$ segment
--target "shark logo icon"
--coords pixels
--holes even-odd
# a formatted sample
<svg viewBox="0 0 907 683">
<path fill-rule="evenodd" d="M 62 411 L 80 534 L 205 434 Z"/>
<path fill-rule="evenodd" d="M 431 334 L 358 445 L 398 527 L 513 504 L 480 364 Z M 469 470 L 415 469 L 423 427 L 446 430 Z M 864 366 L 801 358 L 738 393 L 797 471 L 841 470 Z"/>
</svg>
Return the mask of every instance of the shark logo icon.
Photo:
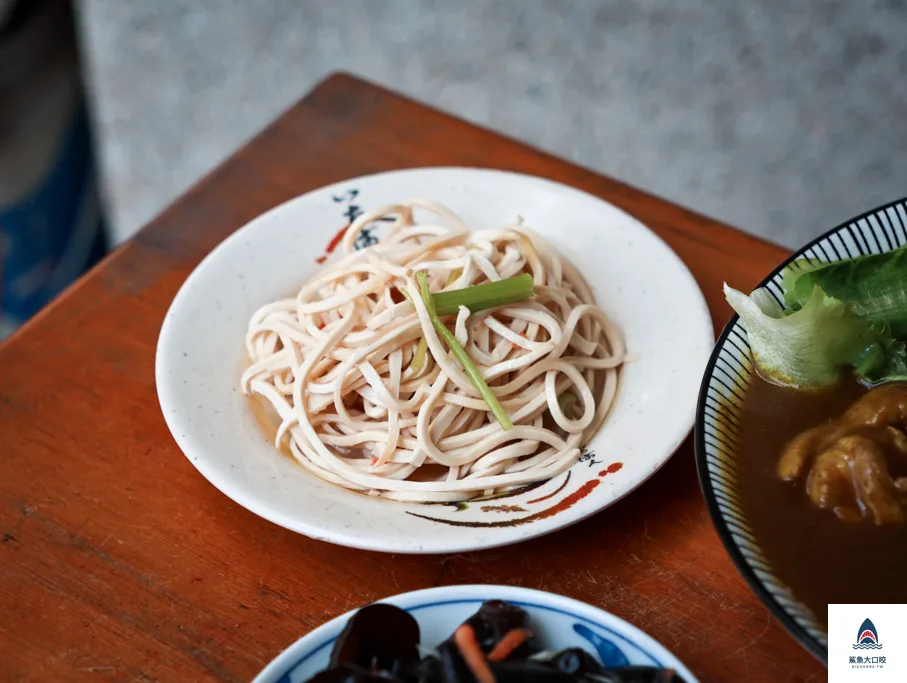
<svg viewBox="0 0 907 683">
<path fill-rule="evenodd" d="M 859 628 L 857 640 L 852 649 L 881 649 L 882 645 L 879 641 L 878 633 L 876 628 L 871 620 L 867 618 L 862 623 Z"/>
</svg>

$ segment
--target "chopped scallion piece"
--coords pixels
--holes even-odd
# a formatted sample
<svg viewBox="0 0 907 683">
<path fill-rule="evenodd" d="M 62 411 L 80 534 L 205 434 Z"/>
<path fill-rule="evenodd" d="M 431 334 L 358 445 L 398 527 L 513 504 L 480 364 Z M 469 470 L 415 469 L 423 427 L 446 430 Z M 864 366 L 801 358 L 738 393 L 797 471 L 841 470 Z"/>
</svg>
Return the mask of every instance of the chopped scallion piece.
<svg viewBox="0 0 907 683">
<path fill-rule="evenodd" d="M 451 271 L 451 272 L 445 285 L 445 287 L 451 286 L 461 275 L 463 271 L 459 268 Z"/>
<path fill-rule="evenodd" d="M 421 370 L 425 363 L 428 346 L 427 338 L 423 337 L 420 340 L 411 362 L 410 366 L 415 373 Z"/>
<path fill-rule="evenodd" d="M 567 419 L 574 419 L 574 413 L 577 401 L 576 395 L 571 391 L 565 391 L 558 396 L 558 404 L 562 412 Z"/>
<path fill-rule="evenodd" d="M 534 293 L 534 285 L 532 276 L 528 274 L 522 274 L 511 278 L 431 295 L 437 316 L 441 316 L 457 314 L 460 306 L 465 306 L 473 313 L 531 298 Z"/>
<path fill-rule="evenodd" d="M 460 362 L 467 376 L 488 406 L 490 411 L 505 431 L 513 427 L 512 422 L 504 409 L 481 375 L 477 367 L 454 335 L 440 320 L 436 311 L 433 296 L 429 290 L 427 276 L 423 270 L 415 274 L 422 300 L 428 311 L 433 326 L 438 335 L 446 344 L 455 358 Z"/>
</svg>

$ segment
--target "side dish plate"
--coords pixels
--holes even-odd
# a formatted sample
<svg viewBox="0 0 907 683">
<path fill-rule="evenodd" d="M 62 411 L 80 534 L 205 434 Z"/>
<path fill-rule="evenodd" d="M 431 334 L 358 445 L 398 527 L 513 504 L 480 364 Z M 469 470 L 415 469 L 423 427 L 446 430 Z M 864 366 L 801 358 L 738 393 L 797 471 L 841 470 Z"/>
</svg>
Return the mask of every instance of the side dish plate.
<svg viewBox="0 0 907 683">
<path fill-rule="evenodd" d="M 577 646 L 591 653 L 606 666 L 640 665 L 674 669 L 687 683 L 696 683 L 695 677 L 675 656 L 645 633 L 617 617 L 579 601 L 545 592 L 509 586 L 465 585 L 425 589 L 395 596 L 379 601 L 395 605 L 411 613 L 419 623 L 423 644 L 432 648 L 447 639 L 460 623 L 477 611 L 483 602 L 489 600 L 503 600 L 527 610 L 538 639 L 553 651 Z M 328 665 L 332 645 L 354 612 L 349 612 L 334 619 L 299 639 L 276 658 L 254 679 L 253 683 L 301 683 Z"/>
</svg>

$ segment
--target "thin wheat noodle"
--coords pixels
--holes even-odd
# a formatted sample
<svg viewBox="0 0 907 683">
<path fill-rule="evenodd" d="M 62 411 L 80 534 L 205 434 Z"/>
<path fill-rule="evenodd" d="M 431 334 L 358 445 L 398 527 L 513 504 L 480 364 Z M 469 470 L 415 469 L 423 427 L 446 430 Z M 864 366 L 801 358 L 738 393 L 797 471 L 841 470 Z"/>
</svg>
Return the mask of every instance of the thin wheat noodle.
<svg viewBox="0 0 907 683">
<path fill-rule="evenodd" d="M 244 344 L 250 363 L 240 378 L 242 390 L 271 406 L 278 419 L 274 445 L 286 448 L 306 471 L 332 484 L 371 495 L 412 502 L 449 502 L 498 493 L 557 476 L 577 462 L 582 448 L 603 424 L 617 394 L 619 369 L 627 356 L 622 336 L 595 301 L 583 277 L 542 238 L 518 221 L 502 228 L 471 232 L 462 220 L 445 207 L 427 200 L 413 199 L 401 204 L 384 206 L 362 215 L 346 230 L 340 245 L 342 253 L 299 290 L 297 296 L 265 305 L 252 315 Z M 426 271 L 431 292 L 450 291 L 530 273 L 535 286 L 534 298 L 472 314 L 465 306 L 444 321 L 465 349 L 514 424 L 505 432 L 435 329 L 414 280 L 418 271 Z M 380 220 L 386 232 L 378 244 L 356 251 L 356 241 L 363 229 Z M 566 391 L 575 397 L 570 416 L 560 404 Z M 418 222 L 415 214 L 432 214 L 429 221 Z"/>
</svg>

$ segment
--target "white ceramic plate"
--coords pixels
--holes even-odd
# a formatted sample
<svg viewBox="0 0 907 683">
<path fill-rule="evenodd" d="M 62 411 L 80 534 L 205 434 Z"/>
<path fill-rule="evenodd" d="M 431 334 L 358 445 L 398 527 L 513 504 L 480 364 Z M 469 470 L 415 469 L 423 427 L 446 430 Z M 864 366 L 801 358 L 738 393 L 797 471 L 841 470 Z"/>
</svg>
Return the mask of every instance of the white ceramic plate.
<svg viewBox="0 0 907 683">
<path fill-rule="evenodd" d="M 715 339 L 704 298 L 684 264 L 660 239 L 629 215 L 588 194 L 539 178 L 497 171 L 459 168 L 431 168 L 384 173 L 345 181 L 302 195 L 258 217 L 221 243 L 194 271 L 177 294 L 162 326 L 156 357 L 156 382 L 163 414 L 177 443 L 198 470 L 227 496 L 262 517 L 311 537 L 350 546 L 392 552 L 423 553 L 454 552 L 504 545 L 548 533 L 600 511 L 637 487 L 664 464 L 692 428 L 698 383 Z M 475 229 L 498 227 L 520 215 L 583 272 L 599 303 L 625 334 L 629 353 L 638 359 L 623 366 L 619 395 L 608 419 L 578 463 L 568 472 L 533 489 L 507 498 L 457 506 L 408 504 L 359 495 L 319 481 L 273 448 L 238 385 L 245 364 L 243 342 L 249 316 L 262 304 L 294 294 L 319 268 L 316 261 L 356 211 L 412 197 L 427 197 L 449 206 Z"/>
<path fill-rule="evenodd" d="M 411 613 L 419 623 L 422 646 L 434 647 L 446 640 L 463 621 L 477 611 L 484 601 L 498 599 L 515 604 L 528 612 L 533 630 L 543 646 L 555 650 L 578 647 L 594 654 L 601 663 L 609 667 L 639 665 L 674 669 L 687 683 L 698 683 L 693 675 L 675 656 L 645 633 L 611 614 L 578 601 L 546 592 L 514 587 L 486 585 L 467 585 L 435 588 L 402 594 L 380 601 L 395 605 Z M 301 683 L 328 666 L 331 647 L 353 612 L 353 610 L 323 625 L 297 641 L 276 658 L 254 679 L 253 683 Z"/>
</svg>

